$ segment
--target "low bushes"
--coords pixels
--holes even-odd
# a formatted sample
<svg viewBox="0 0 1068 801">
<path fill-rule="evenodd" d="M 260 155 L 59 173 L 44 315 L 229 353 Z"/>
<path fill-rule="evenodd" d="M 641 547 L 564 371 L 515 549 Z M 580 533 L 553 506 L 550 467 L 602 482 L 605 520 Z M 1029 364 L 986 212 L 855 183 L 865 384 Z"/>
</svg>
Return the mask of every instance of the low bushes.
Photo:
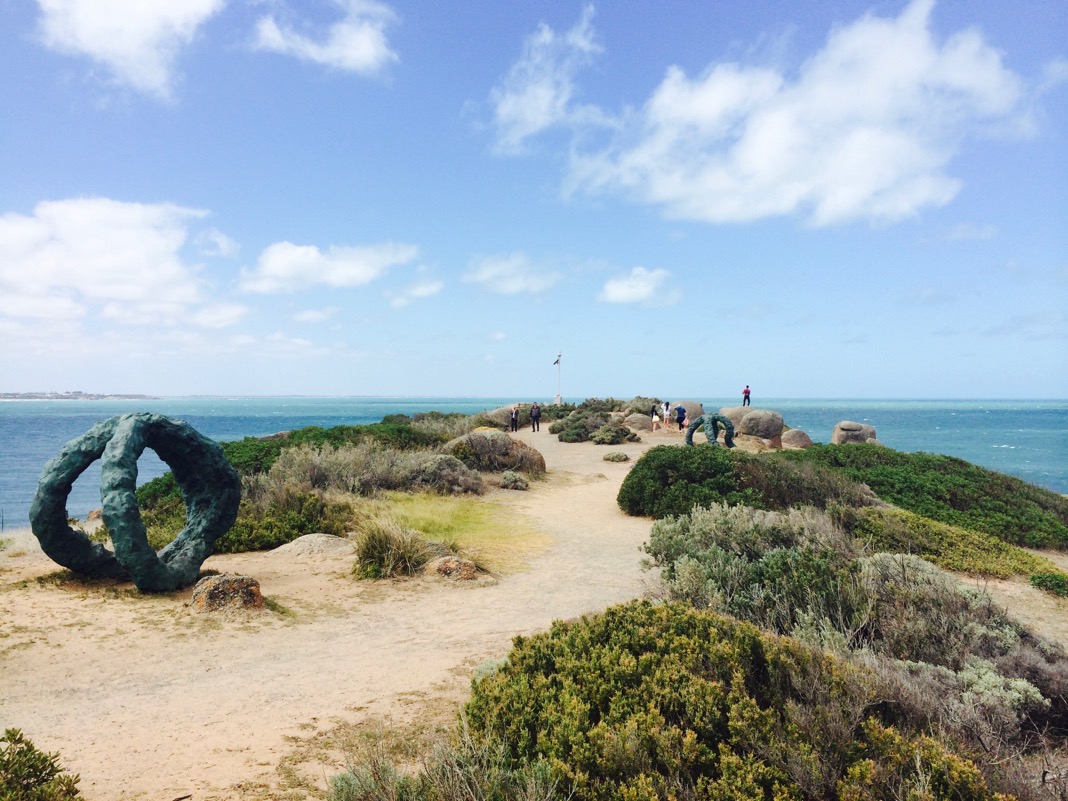
<svg viewBox="0 0 1068 801">
<path fill-rule="evenodd" d="M 41 752 L 17 729 L 6 729 L 0 740 L 0 801 L 65 801 L 81 797 L 77 785 L 80 780 L 78 775 L 68 775 L 58 761 L 59 755 Z"/>
<path fill-rule="evenodd" d="M 628 514 L 658 518 L 689 513 L 692 508 L 721 502 L 771 509 L 783 509 L 803 505 L 825 508 L 834 504 L 857 506 L 877 505 L 881 503 L 867 488 L 828 468 L 818 465 L 798 465 L 766 456 L 749 454 L 738 450 L 712 446 L 685 447 L 665 445 L 652 448 L 637 461 L 623 483 L 617 497 L 620 508 Z"/>
<path fill-rule="evenodd" d="M 1068 731 L 1068 660 L 1061 648 L 1037 638 L 1007 616 L 981 589 L 963 586 L 918 557 L 869 552 L 870 541 L 853 539 L 830 515 L 810 508 L 780 513 L 720 505 L 654 523 L 646 550 L 660 569 L 666 597 L 748 620 L 765 629 L 837 651 L 865 664 L 877 678 L 871 683 L 888 704 L 886 721 L 917 730 L 931 725 L 976 752 L 989 754 L 980 764 L 989 779 L 1016 787 L 1008 766 L 1040 758 L 1045 748 L 1055 748 Z M 864 510 L 863 514 L 880 515 L 883 510 Z"/>
<path fill-rule="evenodd" d="M 841 520 L 853 536 L 866 541 L 876 550 L 917 555 L 945 569 L 974 575 L 999 578 L 1043 572 L 1052 574 L 1059 572 L 1051 561 L 1009 544 L 991 534 L 938 522 L 904 510 L 883 508 L 868 508 L 854 511 L 841 510 Z"/>
<path fill-rule="evenodd" d="M 1031 547 L 1052 547 L 1068 550 L 1068 498 L 1026 483 L 1016 478 L 990 471 L 953 457 L 923 453 L 904 453 L 876 445 L 858 444 L 845 446 L 818 445 L 799 451 L 784 451 L 774 457 L 791 462 L 820 464 L 838 470 L 853 480 L 866 484 L 884 501 L 928 518 L 952 525 L 989 533 L 1009 543 Z"/>
<path fill-rule="evenodd" d="M 549 633 L 516 639 L 507 663 L 495 674 L 476 681 L 465 712 L 473 740 L 487 748 L 499 742 L 514 769 L 546 763 L 564 792 L 577 799 L 732 798 L 865 799 L 870 798 L 995 799 L 976 765 L 941 742 L 881 718 L 871 674 L 792 640 L 768 636 L 749 624 L 678 605 L 633 602 L 573 623 L 555 623 Z"/>
</svg>

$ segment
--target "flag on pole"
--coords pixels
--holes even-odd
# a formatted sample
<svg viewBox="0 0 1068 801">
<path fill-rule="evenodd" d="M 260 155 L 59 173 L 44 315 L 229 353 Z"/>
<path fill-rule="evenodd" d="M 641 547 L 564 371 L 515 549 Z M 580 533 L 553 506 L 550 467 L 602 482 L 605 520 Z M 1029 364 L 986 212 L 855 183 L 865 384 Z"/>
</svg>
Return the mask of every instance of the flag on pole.
<svg viewBox="0 0 1068 801">
<path fill-rule="evenodd" d="M 558 365 L 560 364 L 561 356 L 563 354 L 558 354 L 558 355 L 556 359 L 553 364 L 554 365 Z"/>
</svg>

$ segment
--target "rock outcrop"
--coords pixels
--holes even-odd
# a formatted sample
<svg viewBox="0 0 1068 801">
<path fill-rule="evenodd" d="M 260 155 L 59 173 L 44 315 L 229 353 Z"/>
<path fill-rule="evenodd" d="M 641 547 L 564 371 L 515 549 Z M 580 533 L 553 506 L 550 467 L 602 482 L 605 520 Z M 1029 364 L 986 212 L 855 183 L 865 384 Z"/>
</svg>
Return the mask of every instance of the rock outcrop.
<svg viewBox="0 0 1068 801">
<path fill-rule="evenodd" d="M 649 415 L 636 413 L 632 413 L 623 420 L 623 424 L 632 429 L 638 431 L 648 431 L 652 430 L 652 421 Z"/>
<path fill-rule="evenodd" d="M 230 574 L 207 576 L 196 584 L 189 604 L 195 611 L 208 612 L 237 609 L 263 609 L 265 604 L 258 581 L 252 577 Z"/>
<path fill-rule="evenodd" d="M 841 421 L 834 428 L 831 440 L 832 444 L 865 443 L 878 443 L 875 429 L 870 425 L 849 421 Z"/>
<path fill-rule="evenodd" d="M 803 430 L 794 428 L 783 432 L 781 439 L 781 444 L 784 449 L 804 449 L 810 447 L 814 444 L 811 438 Z"/>
</svg>

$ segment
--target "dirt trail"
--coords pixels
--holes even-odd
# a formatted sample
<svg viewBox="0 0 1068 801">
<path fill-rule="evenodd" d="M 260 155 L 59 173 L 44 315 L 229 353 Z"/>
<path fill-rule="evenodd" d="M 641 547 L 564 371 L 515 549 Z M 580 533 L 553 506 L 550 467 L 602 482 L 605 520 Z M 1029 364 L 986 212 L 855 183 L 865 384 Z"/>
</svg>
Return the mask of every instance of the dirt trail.
<svg viewBox="0 0 1068 801">
<path fill-rule="evenodd" d="M 0 556 L 0 727 L 19 727 L 40 749 L 60 752 L 64 767 L 81 775 L 82 794 L 90 801 L 191 798 L 195 801 L 262 798 L 279 783 L 277 766 L 297 742 L 342 723 L 374 718 L 407 719 L 431 699 L 453 708 L 466 697 L 472 672 L 481 662 L 505 656 L 515 635 L 545 630 L 553 620 L 578 616 L 642 594 L 641 550 L 650 522 L 623 516 L 614 499 L 629 465 L 603 462 L 604 447 L 561 444 L 545 431 L 517 435 L 544 452 L 551 474 L 525 492 L 497 492 L 492 498 L 514 511 L 513 518 L 550 536 L 550 545 L 523 569 L 478 587 L 428 579 L 386 584 L 353 581 L 350 551 L 305 553 L 285 548 L 273 552 L 211 557 L 204 568 L 257 577 L 264 594 L 294 613 L 228 617 L 195 615 L 184 606 L 189 594 L 154 598 L 112 588 L 16 582 L 55 571 L 26 530 Z M 303 766 L 313 776 L 330 776 L 344 765 Z M 621 447 L 635 457 L 657 440 Z"/>
</svg>

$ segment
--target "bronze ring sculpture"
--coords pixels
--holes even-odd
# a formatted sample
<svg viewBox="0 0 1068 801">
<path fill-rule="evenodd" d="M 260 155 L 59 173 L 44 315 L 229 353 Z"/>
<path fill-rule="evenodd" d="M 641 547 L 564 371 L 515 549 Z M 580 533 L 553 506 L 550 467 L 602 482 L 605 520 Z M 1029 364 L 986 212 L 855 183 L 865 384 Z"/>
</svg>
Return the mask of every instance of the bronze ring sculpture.
<svg viewBox="0 0 1068 801">
<path fill-rule="evenodd" d="M 718 446 L 718 429 L 721 424 L 724 429 L 724 445 L 728 448 L 734 448 L 734 427 L 730 419 L 723 415 L 706 413 L 697 417 L 689 424 L 685 437 L 685 444 L 694 447 L 693 436 L 700 426 L 704 424 L 708 445 Z"/>
<path fill-rule="evenodd" d="M 75 572 L 98 577 L 131 578 L 140 591 L 168 592 L 190 584 L 197 580 L 202 563 L 211 553 L 215 542 L 234 524 L 240 500 L 240 479 L 217 443 L 205 438 L 186 423 L 155 414 L 140 413 L 117 416 L 94 426 L 85 434 L 67 444 L 60 453 L 46 465 L 30 513 L 31 526 L 47 556 Z M 172 470 L 187 505 L 186 527 L 158 554 L 149 546 L 135 495 L 138 459 L 146 447 L 153 449 Z M 102 458 L 101 491 L 103 514 L 115 548 L 114 554 L 67 525 L 66 502 L 75 479 L 97 458 Z"/>
</svg>

